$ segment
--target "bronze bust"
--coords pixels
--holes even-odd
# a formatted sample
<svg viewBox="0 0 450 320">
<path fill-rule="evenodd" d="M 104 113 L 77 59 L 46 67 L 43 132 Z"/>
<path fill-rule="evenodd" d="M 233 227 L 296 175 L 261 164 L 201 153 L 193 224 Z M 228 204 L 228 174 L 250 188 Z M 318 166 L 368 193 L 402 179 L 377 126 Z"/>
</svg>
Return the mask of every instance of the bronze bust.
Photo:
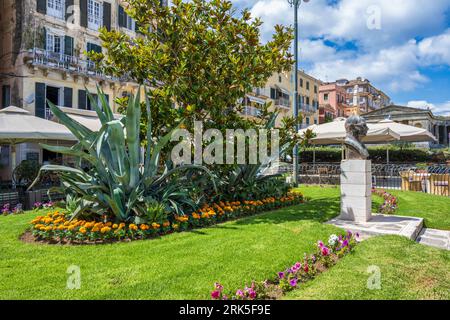
<svg viewBox="0 0 450 320">
<path fill-rule="evenodd" d="M 369 158 L 369 153 L 365 145 L 361 141 L 362 138 L 366 136 L 368 131 L 368 127 L 364 118 L 357 115 L 353 115 L 348 118 L 345 123 L 346 137 L 344 143 L 347 148 L 347 159 L 353 160 L 354 159 L 365 160 Z"/>
</svg>

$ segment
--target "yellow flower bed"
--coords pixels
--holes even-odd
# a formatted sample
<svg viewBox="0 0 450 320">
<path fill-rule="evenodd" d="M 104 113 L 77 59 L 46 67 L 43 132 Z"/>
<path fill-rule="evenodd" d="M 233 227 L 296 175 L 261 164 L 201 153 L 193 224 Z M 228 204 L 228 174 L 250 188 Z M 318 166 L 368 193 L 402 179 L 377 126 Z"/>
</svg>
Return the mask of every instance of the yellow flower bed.
<svg viewBox="0 0 450 320">
<path fill-rule="evenodd" d="M 208 205 L 204 205 L 201 209 L 188 215 L 180 216 L 172 216 L 162 221 L 157 221 L 146 224 L 139 224 L 119 222 L 115 223 L 110 221 L 89 221 L 81 219 L 77 219 L 69 220 L 64 213 L 56 211 L 43 216 L 36 217 L 31 223 L 32 225 L 31 232 L 37 239 L 51 241 L 72 241 L 85 242 L 102 240 L 104 241 L 113 240 L 117 241 L 127 239 L 142 239 L 165 234 L 176 231 L 181 231 L 193 228 L 205 226 L 235 218 L 255 213 L 297 204 L 303 202 L 303 197 L 301 193 L 289 193 L 281 198 L 270 197 L 259 200 L 255 200 L 227 202 L 221 202 Z"/>
</svg>

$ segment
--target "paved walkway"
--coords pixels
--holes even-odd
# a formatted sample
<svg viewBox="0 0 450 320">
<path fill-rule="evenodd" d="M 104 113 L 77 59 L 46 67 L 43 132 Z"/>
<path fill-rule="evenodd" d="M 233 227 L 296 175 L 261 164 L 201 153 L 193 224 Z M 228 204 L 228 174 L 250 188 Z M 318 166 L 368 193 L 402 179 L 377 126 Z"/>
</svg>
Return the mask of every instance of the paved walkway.
<svg viewBox="0 0 450 320">
<path fill-rule="evenodd" d="M 434 247 L 441 249 L 450 250 L 450 231 L 438 230 L 437 229 L 423 228 L 423 219 L 421 218 L 386 215 L 373 215 L 373 218 L 369 222 L 363 223 L 359 223 L 352 221 L 337 219 L 332 219 L 326 223 L 331 224 L 346 230 L 349 230 L 355 233 L 358 232 L 361 239 L 366 239 L 373 236 L 380 235 L 398 235 L 406 237 L 421 244 Z"/>
<path fill-rule="evenodd" d="M 327 222 L 328 223 L 344 229 L 359 233 L 362 239 L 377 235 L 398 235 L 407 237 L 411 240 L 415 240 L 419 234 L 423 226 L 423 219 L 421 218 L 386 215 L 373 215 L 372 219 L 368 222 L 363 223 L 359 223 L 352 221 L 337 219 L 333 219 Z"/>
<path fill-rule="evenodd" d="M 427 228 L 423 228 L 416 240 L 418 243 L 442 249 L 450 250 L 450 231 L 447 231 Z"/>
</svg>

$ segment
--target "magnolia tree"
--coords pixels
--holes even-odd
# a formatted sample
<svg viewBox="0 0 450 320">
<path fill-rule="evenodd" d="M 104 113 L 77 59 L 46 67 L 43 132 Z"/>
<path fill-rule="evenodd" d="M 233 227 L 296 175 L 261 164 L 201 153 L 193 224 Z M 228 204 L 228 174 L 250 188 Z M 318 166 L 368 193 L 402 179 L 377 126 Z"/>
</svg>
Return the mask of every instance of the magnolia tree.
<svg viewBox="0 0 450 320">
<path fill-rule="evenodd" d="M 91 54 L 91 58 L 96 60 L 106 73 L 120 77 L 125 76 L 139 83 L 149 86 L 149 99 L 152 104 L 153 136 L 160 136 L 184 121 L 183 125 L 192 133 L 196 121 L 202 121 L 204 130 L 211 128 L 218 129 L 224 133 L 228 129 L 236 129 L 265 128 L 272 120 L 275 113 L 269 111 L 269 104 L 263 107 L 258 120 L 250 120 L 241 116 L 242 106 L 239 102 L 256 87 L 264 87 L 268 79 L 273 73 L 291 70 L 293 62 L 290 46 L 293 38 L 291 27 L 275 26 L 271 40 L 263 44 L 260 39 L 260 28 L 263 22 L 257 18 L 252 18 L 249 11 L 236 12 L 229 0 L 195 0 L 189 1 L 173 0 L 171 6 L 160 6 L 160 0 L 128 0 L 127 14 L 135 19 L 139 35 L 133 38 L 119 30 L 108 31 L 102 28 L 100 36 L 106 49 L 105 54 Z M 282 125 L 279 129 L 280 145 L 290 144 L 291 148 L 296 141 L 295 128 L 295 121 L 292 117 L 283 119 Z M 218 177 L 228 176 L 237 166 L 209 166 Z M 146 130 L 147 124 L 142 122 L 141 133 Z M 258 171 L 253 167 L 249 172 L 256 175 Z"/>
<path fill-rule="evenodd" d="M 289 51 L 292 38 L 292 31 L 290 27 L 276 26 L 271 40 L 263 44 L 260 41 L 261 20 L 252 18 L 248 10 L 237 13 L 229 0 L 195 0 L 188 2 L 174 0 L 172 6 L 160 6 L 160 0 L 128 0 L 127 13 L 136 21 L 140 35 L 133 38 L 117 30 L 108 31 L 103 29 L 100 36 L 106 49 L 106 54 L 97 54 L 92 57 L 100 61 L 105 71 L 120 77 L 124 75 L 142 84 L 146 84 L 153 88 L 150 92 L 155 122 L 154 132 L 160 132 L 175 125 L 182 119 L 187 119 L 186 125 L 191 127 L 194 120 L 205 121 L 205 125 L 219 128 L 244 128 L 255 125 L 239 116 L 240 106 L 238 101 L 254 88 L 264 86 L 268 78 L 275 72 L 282 72 L 291 69 L 293 62 L 292 56 Z M 260 118 L 266 122 L 271 116 L 265 107 Z M 285 127 L 292 127 L 292 121 L 286 121 Z"/>
</svg>

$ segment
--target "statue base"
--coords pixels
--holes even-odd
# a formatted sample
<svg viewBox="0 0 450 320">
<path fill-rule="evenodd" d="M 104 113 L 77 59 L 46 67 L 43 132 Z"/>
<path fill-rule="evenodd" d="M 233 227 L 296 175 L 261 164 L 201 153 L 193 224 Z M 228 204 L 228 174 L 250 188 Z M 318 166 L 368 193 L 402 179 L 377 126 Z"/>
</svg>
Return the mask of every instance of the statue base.
<svg viewBox="0 0 450 320">
<path fill-rule="evenodd" d="M 371 167 L 371 160 L 343 160 L 341 163 L 341 174 L 340 178 L 341 184 L 341 213 L 338 219 L 349 220 L 357 222 L 368 222 L 372 217 L 372 201 L 371 197 L 372 193 L 371 186 L 372 182 Z"/>
</svg>

